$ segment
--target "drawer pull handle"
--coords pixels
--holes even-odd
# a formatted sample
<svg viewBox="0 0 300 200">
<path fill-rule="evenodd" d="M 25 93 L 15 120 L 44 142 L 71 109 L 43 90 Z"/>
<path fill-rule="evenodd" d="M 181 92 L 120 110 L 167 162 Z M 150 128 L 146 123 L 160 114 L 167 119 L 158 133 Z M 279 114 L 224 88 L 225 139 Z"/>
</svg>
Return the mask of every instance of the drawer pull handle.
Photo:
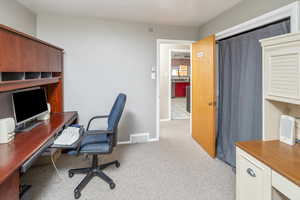
<svg viewBox="0 0 300 200">
<path fill-rule="evenodd" d="M 248 174 L 253 177 L 256 177 L 256 175 L 254 171 L 250 168 L 248 168 L 247 171 Z"/>
</svg>

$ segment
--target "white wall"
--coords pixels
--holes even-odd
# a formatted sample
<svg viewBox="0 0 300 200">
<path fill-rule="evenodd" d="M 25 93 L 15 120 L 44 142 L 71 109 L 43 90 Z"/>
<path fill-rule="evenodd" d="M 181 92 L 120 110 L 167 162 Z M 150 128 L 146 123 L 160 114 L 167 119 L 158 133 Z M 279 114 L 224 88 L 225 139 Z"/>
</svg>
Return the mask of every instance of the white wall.
<svg viewBox="0 0 300 200">
<path fill-rule="evenodd" d="M 160 70 L 160 119 L 166 120 L 171 118 L 169 108 L 169 98 L 170 98 L 169 94 L 170 82 L 169 83 L 170 75 L 170 70 L 169 65 L 170 67 L 170 62 L 169 53 L 171 49 L 186 49 L 186 50 L 190 49 L 190 45 L 167 44 L 161 44 L 160 47 L 160 62 L 159 66 Z"/>
<path fill-rule="evenodd" d="M 0 23 L 15 29 L 19 31 L 24 32 L 28 34 L 35 35 L 36 33 L 36 15 L 20 4 L 15 0 L 0 0 Z M 13 117 L 13 114 L 11 102 L 11 98 L 10 93 L 0 93 L 0 118 Z M 0 79 L 1 81 L 1 76 Z"/>
<path fill-rule="evenodd" d="M 200 36 L 203 37 L 213 34 L 234 26 L 242 23 L 246 21 L 259 16 L 276 9 L 296 1 L 294 0 L 243 0 L 238 4 L 210 21 L 204 25 L 200 27 Z"/>
<path fill-rule="evenodd" d="M 198 39 L 198 27 L 183 27 L 156 25 L 151 26 L 155 32 L 149 32 L 149 25 L 145 24 L 131 23 L 101 20 L 94 18 L 69 17 L 45 15 L 39 15 L 37 22 L 37 31 L 38 37 L 64 48 L 66 52 L 65 55 L 65 110 L 79 110 L 80 122 L 86 125 L 88 119 L 94 115 L 104 114 L 108 113 L 116 96 L 120 92 L 126 93 L 128 97 L 125 111 L 120 125 L 119 136 L 119 141 L 127 141 L 129 138 L 129 134 L 150 132 L 150 138 L 156 138 L 156 123 L 156 81 L 151 79 L 151 68 L 156 66 L 156 39 L 171 39 L 194 40 Z"/>
<path fill-rule="evenodd" d="M 31 35 L 35 35 L 36 33 L 36 15 L 28 9 L 19 3 L 15 0 L 0 0 L 0 23 L 15 29 L 19 31 L 24 32 Z"/>
</svg>

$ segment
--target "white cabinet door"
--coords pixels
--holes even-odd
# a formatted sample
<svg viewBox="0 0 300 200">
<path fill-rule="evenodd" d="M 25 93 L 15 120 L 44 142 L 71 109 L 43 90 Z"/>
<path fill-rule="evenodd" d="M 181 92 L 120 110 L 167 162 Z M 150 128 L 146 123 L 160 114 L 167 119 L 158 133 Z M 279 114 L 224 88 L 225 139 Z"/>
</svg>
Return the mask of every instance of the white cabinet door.
<svg viewBox="0 0 300 200">
<path fill-rule="evenodd" d="M 263 59 L 264 81 L 265 98 L 272 100 L 296 104 L 300 104 L 300 40 L 300 35 L 288 35 L 290 34 L 279 37 L 275 37 L 272 41 L 272 39 L 267 39 L 268 46 L 262 42 L 263 46 Z"/>
<path fill-rule="evenodd" d="M 236 164 L 236 200 L 271 200 L 271 193 L 272 189 L 271 184 L 271 169 L 251 156 L 245 152 L 238 148 L 237 147 Z"/>
</svg>

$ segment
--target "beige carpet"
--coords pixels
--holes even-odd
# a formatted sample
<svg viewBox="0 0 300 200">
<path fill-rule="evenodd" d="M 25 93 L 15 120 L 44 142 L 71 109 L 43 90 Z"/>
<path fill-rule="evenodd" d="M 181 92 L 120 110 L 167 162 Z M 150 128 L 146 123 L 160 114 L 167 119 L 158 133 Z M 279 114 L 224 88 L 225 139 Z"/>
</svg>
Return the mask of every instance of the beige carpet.
<svg viewBox="0 0 300 200">
<path fill-rule="evenodd" d="M 117 186 L 114 190 L 110 190 L 108 185 L 101 180 L 95 177 L 87 186 L 83 191 L 80 199 L 85 200 L 193 200 L 234 200 L 234 175 L 230 167 L 218 160 L 214 160 L 208 157 L 204 151 L 192 140 L 189 134 L 189 120 L 176 120 L 169 122 L 162 122 L 161 131 L 161 141 L 146 144 L 124 145 L 119 145 L 113 155 L 104 159 L 107 160 L 117 158 L 122 163 L 119 169 L 112 167 L 104 171 L 114 180 Z M 64 155 L 57 163 L 62 179 L 57 176 L 52 166 L 34 167 L 23 177 L 23 181 L 33 185 L 31 190 L 32 200 L 69 200 L 73 199 L 73 190 L 83 177 L 83 175 L 76 175 L 72 178 L 68 178 L 67 173 L 68 169 L 88 166 L 90 162 L 82 157 L 72 157 Z"/>
</svg>

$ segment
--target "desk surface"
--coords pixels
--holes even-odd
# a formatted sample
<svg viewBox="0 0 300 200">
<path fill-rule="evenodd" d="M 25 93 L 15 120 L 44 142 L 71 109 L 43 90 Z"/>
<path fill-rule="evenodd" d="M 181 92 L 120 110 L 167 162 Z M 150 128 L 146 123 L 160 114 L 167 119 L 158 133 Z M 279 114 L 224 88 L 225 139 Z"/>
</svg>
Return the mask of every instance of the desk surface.
<svg viewBox="0 0 300 200">
<path fill-rule="evenodd" d="M 0 144 L 0 184 L 10 175 L 16 170 L 29 158 L 63 127 L 63 126 L 69 122 L 73 119 L 77 117 L 77 112 L 67 112 L 63 113 L 52 113 L 50 119 L 46 121 L 41 125 L 40 125 L 28 132 L 20 133 L 15 136 L 14 140 L 7 144 Z"/>
<path fill-rule="evenodd" d="M 274 170 L 291 181 L 300 186 L 300 143 L 293 146 L 288 145 L 281 142 L 277 140 L 274 141 L 256 141 L 238 142 L 236 145 L 240 148 L 248 153 Z"/>
</svg>

